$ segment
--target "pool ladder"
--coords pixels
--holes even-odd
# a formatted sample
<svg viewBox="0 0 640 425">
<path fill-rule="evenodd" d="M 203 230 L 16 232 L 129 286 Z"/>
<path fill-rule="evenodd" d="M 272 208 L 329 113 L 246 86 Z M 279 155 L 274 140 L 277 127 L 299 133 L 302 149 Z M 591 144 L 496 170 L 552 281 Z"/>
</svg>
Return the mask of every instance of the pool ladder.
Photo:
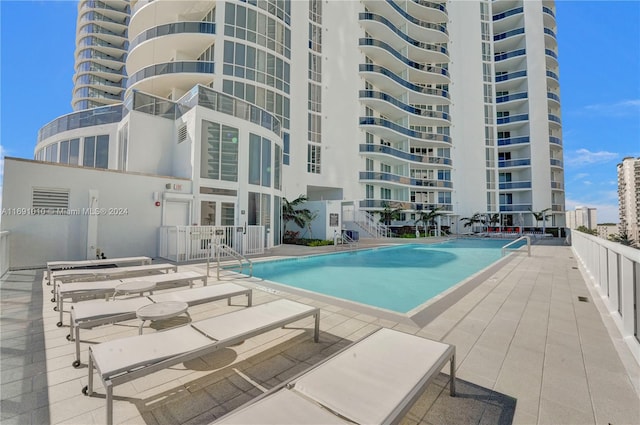
<svg viewBox="0 0 640 425">
<path fill-rule="evenodd" d="M 341 240 L 341 245 L 345 246 L 345 245 L 349 247 L 350 250 L 353 250 L 355 246 L 356 248 L 358 245 L 358 241 L 353 239 L 345 233 L 341 234 L 340 242 Z M 337 245 L 336 248 L 337 250 Z"/>
<path fill-rule="evenodd" d="M 238 262 L 239 269 L 239 273 L 244 272 L 244 264 L 247 264 L 249 268 L 249 272 L 248 277 L 251 277 L 253 272 L 253 265 L 252 261 L 225 244 L 218 244 L 213 246 L 214 250 L 210 249 L 210 253 L 207 257 L 207 276 L 209 276 L 210 264 L 210 260 L 213 256 L 217 264 L 217 279 L 220 280 L 221 258 L 222 256 L 226 257 L 230 257 Z"/>
</svg>

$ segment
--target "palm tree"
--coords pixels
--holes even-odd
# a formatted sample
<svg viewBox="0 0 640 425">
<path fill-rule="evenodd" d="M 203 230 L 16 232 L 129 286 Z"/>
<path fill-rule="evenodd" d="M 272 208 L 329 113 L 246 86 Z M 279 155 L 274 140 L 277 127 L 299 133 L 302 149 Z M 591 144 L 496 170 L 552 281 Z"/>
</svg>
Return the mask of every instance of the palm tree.
<svg viewBox="0 0 640 425">
<path fill-rule="evenodd" d="M 437 217 L 443 214 L 439 211 L 444 207 L 438 207 L 429 211 L 420 211 L 418 217 L 415 222 L 416 226 L 422 222 L 426 230 L 428 226 L 432 225 L 436 217 Z"/>
<path fill-rule="evenodd" d="M 386 201 L 382 204 L 384 209 L 377 213 L 381 216 L 379 221 L 387 226 L 389 226 L 393 220 L 398 220 L 403 210 L 402 208 L 392 208 Z"/>
<path fill-rule="evenodd" d="M 479 223 L 484 224 L 485 222 L 485 217 L 482 213 L 476 212 L 470 217 L 461 218 L 462 221 L 465 221 L 464 227 L 471 227 L 471 230 L 474 231 L 474 225 Z"/>
<path fill-rule="evenodd" d="M 498 224 L 500 221 L 500 214 L 496 213 L 495 213 L 489 216 L 489 218 L 488 223 L 491 225 Z"/>
<path fill-rule="evenodd" d="M 531 212 L 534 217 L 536 221 L 536 227 L 538 227 L 538 223 L 543 220 L 543 226 L 545 222 L 546 223 L 547 218 L 546 213 L 547 211 L 551 210 L 551 208 L 547 208 L 542 210 L 538 212 L 534 212 L 530 207 L 529 210 Z"/>
<path fill-rule="evenodd" d="M 292 221 L 299 227 L 305 229 L 312 222 L 315 216 L 309 209 L 303 208 L 296 208 L 301 204 L 307 201 L 308 199 L 305 195 L 301 195 L 293 201 L 289 201 L 283 197 L 282 213 L 283 227 L 283 233 L 286 233 L 286 226 L 288 222 Z"/>
</svg>

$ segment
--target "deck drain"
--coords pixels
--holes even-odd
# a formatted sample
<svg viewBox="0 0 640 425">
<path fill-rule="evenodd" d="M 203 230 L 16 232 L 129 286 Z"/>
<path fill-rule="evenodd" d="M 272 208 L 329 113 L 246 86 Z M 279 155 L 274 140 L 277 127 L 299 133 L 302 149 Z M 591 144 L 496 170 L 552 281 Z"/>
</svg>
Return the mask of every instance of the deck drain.
<svg viewBox="0 0 640 425">
<path fill-rule="evenodd" d="M 578 296 L 578 300 L 581 302 L 589 302 L 588 297 L 582 296 Z"/>
<path fill-rule="evenodd" d="M 578 267 L 574 267 L 576 266 L 572 267 L 572 269 L 578 269 Z"/>
</svg>

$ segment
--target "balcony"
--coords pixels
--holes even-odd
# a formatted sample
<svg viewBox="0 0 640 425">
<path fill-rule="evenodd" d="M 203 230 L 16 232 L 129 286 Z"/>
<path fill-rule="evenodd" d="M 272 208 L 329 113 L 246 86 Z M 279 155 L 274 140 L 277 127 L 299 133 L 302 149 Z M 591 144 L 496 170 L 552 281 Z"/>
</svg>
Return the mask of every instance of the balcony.
<svg viewBox="0 0 640 425">
<path fill-rule="evenodd" d="M 170 87 L 187 91 L 198 84 L 208 84 L 213 80 L 214 66 L 214 62 L 194 61 L 183 61 L 158 64 L 147 67 L 130 76 L 127 86 L 127 90 L 135 89 L 153 94 L 153 90 L 158 90 L 167 91 L 162 86 L 161 81 L 167 81 L 167 89 Z"/>
<path fill-rule="evenodd" d="M 501 160 L 498 161 L 498 167 L 501 168 L 509 168 L 518 167 L 529 166 L 531 165 L 531 161 L 528 157 L 523 159 Z"/>
<path fill-rule="evenodd" d="M 360 126 L 369 127 L 383 138 L 392 141 L 402 141 L 408 138 L 417 143 L 424 142 L 428 142 L 429 146 L 435 146 L 439 145 L 448 147 L 451 143 L 451 139 L 449 135 L 430 133 L 412 130 L 382 118 L 368 117 L 361 117 L 359 121 Z"/>
<path fill-rule="evenodd" d="M 526 189 L 531 189 L 532 185 L 531 186 L 531 181 L 520 181 L 516 182 L 500 182 L 499 185 L 499 189 L 502 190 Z"/>
<path fill-rule="evenodd" d="M 524 49 L 519 49 L 504 53 L 494 55 L 494 60 L 495 62 L 499 62 L 503 61 L 517 57 L 524 56 L 526 53 L 526 49 L 522 48 Z"/>
<path fill-rule="evenodd" d="M 528 97 L 528 93 L 526 92 L 519 92 L 521 93 L 516 93 L 503 96 L 500 96 L 496 97 L 496 103 L 501 103 L 510 102 L 523 99 L 527 99 Z"/>
<path fill-rule="evenodd" d="M 561 119 L 559 116 L 552 114 L 548 114 L 548 117 L 549 121 L 556 123 L 559 125 L 561 125 Z"/>
<path fill-rule="evenodd" d="M 359 144 L 359 151 L 364 154 L 371 154 L 365 156 L 372 157 L 377 157 L 384 158 L 393 157 L 399 159 L 398 163 L 403 163 L 406 161 L 422 164 L 426 164 L 436 166 L 444 166 L 448 167 L 452 166 L 452 161 L 450 158 L 429 156 L 418 155 L 396 149 L 389 146 L 369 144 Z"/>
<path fill-rule="evenodd" d="M 552 189 L 564 190 L 564 183 L 561 182 L 551 181 L 551 185 L 550 185 Z"/>
<path fill-rule="evenodd" d="M 562 141 L 560 138 L 553 136 L 549 136 L 549 142 L 552 144 L 559 145 L 557 146 L 562 146 Z"/>
<path fill-rule="evenodd" d="M 521 122 L 530 120 L 528 114 L 521 114 L 519 115 L 510 116 L 504 117 L 499 117 L 496 122 L 498 125 L 502 125 Z"/>
<path fill-rule="evenodd" d="M 524 34 L 524 28 L 522 27 L 523 28 L 519 28 L 511 30 L 494 35 L 494 42 L 497 41 L 503 40 L 517 35 Z"/>
<path fill-rule="evenodd" d="M 499 207 L 500 212 L 517 212 L 530 213 L 530 212 L 532 205 L 530 204 L 501 204 Z"/>
<path fill-rule="evenodd" d="M 552 92 L 547 92 L 547 98 L 557 103 L 559 107 L 560 101 L 560 97 L 556 94 Z"/>
<path fill-rule="evenodd" d="M 437 180 L 419 179 L 382 172 L 376 172 L 367 171 L 359 173 L 359 180 L 362 182 L 370 181 L 378 183 L 387 182 L 392 183 L 391 187 L 396 187 L 396 185 L 404 186 L 419 187 L 442 188 L 452 188 L 452 182 L 444 180 Z M 389 185 L 385 185 L 385 186 L 389 187 Z"/>
<path fill-rule="evenodd" d="M 521 144 L 526 144 L 530 143 L 530 137 L 528 136 L 524 136 L 522 137 L 505 138 L 499 139 L 497 141 L 498 146 L 505 146 Z"/>
<path fill-rule="evenodd" d="M 208 0 L 172 1 L 157 1 L 147 2 L 141 5 L 136 5 L 130 19 L 128 27 L 128 34 L 132 39 L 145 31 L 161 24 L 176 23 L 180 21 L 201 21 L 216 3 Z"/>
<path fill-rule="evenodd" d="M 438 3 L 422 0 L 412 0 L 407 3 L 407 9 L 412 15 L 424 17 L 428 22 L 447 22 L 448 16 L 446 7 L 444 3 Z"/>
<path fill-rule="evenodd" d="M 448 92 L 443 90 L 427 88 L 413 83 L 402 78 L 392 71 L 382 66 L 371 64 L 359 64 L 359 72 L 370 82 L 385 92 L 394 94 L 400 96 L 407 93 L 409 102 L 417 104 L 438 105 L 446 105 L 450 103 Z M 443 81 L 448 82 L 450 79 L 442 77 Z"/>
<path fill-rule="evenodd" d="M 550 161 L 550 165 L 553 167 L 558 167 L 562 168 L 563 166 L 563 160 L 559 159 L 551 158 Z"/>
<path fill-rule="evenodd" d="M 507 18 L 511 16 L 518 15 L 523 13 L 523 7 L 517 7 L 515 8 L 495 15 L 494 14 L 492 18 L 494 22 L 497 21 Z"/>
<path fill-rule="evenodd" d="M 38 143 L 57 134 L 65 131 L 94 126 L 115 123 L 121 121 L 123 116 L 123 107 L 121 103 L 117 105 L 108 106 L 71 113 L 58 118 L 50 122 L 41 128 L 38 133 Z"/>
<path fill-rule="evenodd" d="M 450 117 L 448 113 L 434 110 L 416 108 L 401 101 L 386 93 L 370 90 L 362 90 L 358 93 L 362 103 L 374 109 L 387 117 L 394 119 L 400 119 L 407 116 L 407 112 L 412 119 L 412 123 L 417 124 L 436 126 L 450 125 Z"/>
</svg>

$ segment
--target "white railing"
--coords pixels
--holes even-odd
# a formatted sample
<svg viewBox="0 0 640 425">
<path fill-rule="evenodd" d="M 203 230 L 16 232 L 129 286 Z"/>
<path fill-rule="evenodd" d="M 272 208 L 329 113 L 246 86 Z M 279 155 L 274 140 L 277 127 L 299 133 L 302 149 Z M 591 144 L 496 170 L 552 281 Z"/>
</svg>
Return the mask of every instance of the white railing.
<svg viewBox="0 0 640 425">
<path fill-rule="evenodd" d="M 243 255 L 260 254 L 264 253 L 265 243 L 265 226 L 248 226 L 244 227 L 226 226 L 164 226 L 159 228 L 159 257 L 178 262 L 183 262 L 199 260 L 205 261 L 209 256 L 209 246 L 225 244 L 238 253 Z"/>
<path fill-rule="evenodd" d="M 389 231 L 388 226 L 385 225 L 376 220 L 374 216 L 366 211 L 361 210 L 354 206 L 343 206 L 343 220 L 349 222 L 353 222 L 375 238 L 384 238 L 389 236 Z"/>
<path fill-rule="evenodd" d="M 10 264 L 10 258 L 9 239 L 10 231 L 2 231 L 0 234 L 0 278 L 9 270 Z"/>
<path fill-rule="evenodd" d="M 531 254 L 531 238 L 528 236 L 522 236 L 503 246 L 501 251 L 501 255 L 503 256 L 505 255 L 507 250 L 515 250 L 520 249 L 520 247 L 516 248 L 511 248 L 511 246 L 521 241 L 522 241 L 526 240 L 527 252 L 527 253 L 530 258 Z"/>
<path fill-rule="evenodd" d="M 221 259 L 228 259 L 238 261 L 238 266 L 239 268 L 238 273 L 243 273 L 244 269 L 243 264 L 247 264 L 249 270 L 248 277 L 252 277 L 253 269 L 253 265 L 252 261 L 248 259 L 225 244 L 222 244 L 211 247 L 211 256 L 207 257 L 207 276 L 210 277 L 210 258 L 215 259 L 217 267 L 217 279 L 220 280 Z"/>
<path fill-rule="evenodd" d="M 358 240 L 352 238 L 345 233 L 343 232 L 339 238 L 334 239 L 335 249 L 337 249 L 339 245 L 335 243 L 340 240 L 340 245 L 345 246 L 346 246 L 351 250 L 358 246 Z"/>
<path fill-rule="evenodd" d="M 609 314 L 622 334 L 623 338 L 636 360 L 640 365 L 640 308 L 634 310 L 634 306 L 640 306 L 640 250 L 577 231 L 571 231 L 572 249 L 593 284 L 595 289 L 600 296 Z"/>
</svg>

